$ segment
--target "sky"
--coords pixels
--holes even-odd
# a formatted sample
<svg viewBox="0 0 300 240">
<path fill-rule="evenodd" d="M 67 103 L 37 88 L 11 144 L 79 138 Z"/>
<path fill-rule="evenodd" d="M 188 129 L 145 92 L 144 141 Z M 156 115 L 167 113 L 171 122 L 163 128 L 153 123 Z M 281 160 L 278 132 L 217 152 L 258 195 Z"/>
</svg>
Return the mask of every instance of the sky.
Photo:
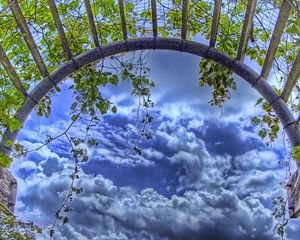
<svg viewBox="0 0 300 240">
<path fill-rule="evenodd" d="M 84 190 L 72 202 L 73 212 L 69 213 L 70 222 L 63 226 L 59 223 L 54 239 L 134 240 L 222 240 L 279 239 L 274 229 L 276 222 L 272 215 L 272 198 L 286 193 L 279 183 L 285 180 L 285 168 L 278 163 L 288 158 L 284 143 L 285 135 L 280 133 L 278 140 L 268 147 L 257 135 L 259 129 L 252 126 L 250 122 L 252 117 L 262 114 L 260 109 L 255 104 L 259 95 L 239 77 L 235 76 L 238 88 L 222 109 L 210 106 L 211 89 L 198 86 L 200 58 L 183 53 L 164 51 L 151 51 L 148 60 L 151 78 L 157 84 L 151 92 L 155 105 L 150 111 L 154 119 L 150 129 L 154 139 L 141 141 L 142 157 L 133 153 L 124 159 L 124 155 L 128 150 L 126 140 L 136 118 L 137 98 L 132 97 L 130 84 L 121 81 L 117 87 L 109 86 L 101 91 L 107 97 L 118 107 L 117 114 L 107 114 L 93 130 L 93 135 L 101 143 L 96 147 L 88 149 L 89 161 L 81 165 L 80 178 L 76 184 Z M 31 220 L 45 228 L 53 223 L 55 211 L 60 207 L 61 198 L 70 184 L 69 176 L 72 169 L 73 163 L 67 141 L 61 138 L 40 150 L 14 162 L 10 169 L 18 181 L 18 193 L 15 214 L 24 220 Z M 62 92 L 53 97 L 52 113 L 49 118 L 38 118 L 34 113 L 29 117 L 17 141 L 29 148 L 34 148 L 40 145 L 48 135 L 54 136 L 63 131 L 69 124 L 69 108 L 73 98 L 72 93 L 68 88 L 72 82 L 68 80 L 61 85 Z M 296 240 L 300 226 L 299 220 L 290 220 L 287 230 L 287 239 Z M 86 124 L 82 121 L 75 124 L 70 131 L 70 136 L 83 136 Z M 47 229 L 38 239 L 47 239 Z"/>
</svg>

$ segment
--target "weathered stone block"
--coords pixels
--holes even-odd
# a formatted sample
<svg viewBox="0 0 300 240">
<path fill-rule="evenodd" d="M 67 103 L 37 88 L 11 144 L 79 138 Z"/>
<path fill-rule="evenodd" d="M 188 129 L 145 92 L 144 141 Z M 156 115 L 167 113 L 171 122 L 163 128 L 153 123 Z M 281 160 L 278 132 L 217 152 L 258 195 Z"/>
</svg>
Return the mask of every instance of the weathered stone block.
<svg viewBox="0 0 300 240">
<path fill-rule="evenodd" d="M 0 168 L 0 210 L 4 211 L 10 214 L 13 214 L 16 200 L 17 185 L 17 181 L 16 180 L 8 170 L 1 167 Z"/>
<path fill-rule="evenodd" d="M 286 186 L 287 187 L 288 199 L 289 216 L 292 218 L 298 218 L 300 215 L 300 173 L 299 175 L 300 171 L 299 168 L 291 177 L 289 180 L 289 181 Z"/>
</svg>

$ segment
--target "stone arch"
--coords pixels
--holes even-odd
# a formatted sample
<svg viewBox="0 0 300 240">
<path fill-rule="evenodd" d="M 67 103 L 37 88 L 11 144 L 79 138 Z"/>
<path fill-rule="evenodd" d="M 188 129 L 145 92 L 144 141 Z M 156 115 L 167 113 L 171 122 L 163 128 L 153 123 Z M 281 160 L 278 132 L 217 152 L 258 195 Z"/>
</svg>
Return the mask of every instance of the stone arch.
<svg viewBox="0 0 300 240">
<path fill-rule="evenodd" d="M 139 50 L 171 50 L 188 53 L 198 56 L 207 58 L 216 62 L 228 68 L 241 77 L 251 85 L 269 104 L 274 110 L 287 134 L 291 144 L 294 147 L 300 145 L 300 130 L 294 118 L 281 97 L 277 95 L 273 89 L 263 77 L 241 61 L 204 44 L 186 40 L 174 38 L 166 38 L 152 37 L 148 38 L 140 38 L 116 42 L 95 48 L 77 56 L 71 60 L 66 62 L 59 67 L 48 76 L 41 81 L 31 92 L 29 96 L 24 102 L 15 117 L 23 124 L 38 102 L 54 87 L 71 74 L 79 70 L 83 67 L 98 60 L 121 53 Z M 11 132 L 8 128 L 0 142 L 0 148 L 3 153 L 10 155 L 12 149 L 4 146 L 7 140 L 14 142 L 18 136 L 19 130 Z"/>
<path fill-rule="evenodd" d="M 226 54 L 210 46 L 196 42 L 183 39 L 171 38 L 150 37 L 148 38 L 141 38 L 126 40 L 115 42 L 89 50 L 67 61 L 46 77 L 33 89 L 17 112 L 15 118 L 24 123 L 29 115 L 40 100 L 53 88 L 71 74 L 79 70 L 83 67 L 98 60 L 121 53 L 139 50 L 170 50 L 187 53 L 210 59 L 228 68 L 247 82 L 267 101 L 279 118 L 283 127 L 287 134 L 292 147 L 300 145 L 300 130 L 296 121 L 281 97 L 277 95 L 273 89 L 263 77 L 241 61 Z M 19 133 L 20 129 L 13 132 L 7 129 L 2 138 L 0 144 L 0 151 L 9 156 L 12 150 L 10 147 L 5 146 L 5 142 L 9 140 L 14 143 Z M 12 214 L 14 210 L 14 203 L 16 196 L 16 188 L 4 194 L 9 201 L 4 201 L 5 208 Z M 290 206 L 296 204 L 296 208 L 290 209 L 290 217 L 298 217 L 300 213 L 298 206 L 297 194 L 289 192 Z M 0 189 L 9 189 L 8 184 L 16 186 L 16 182 L 11 174 L 6 169 L 1 169 L 11 179 L 0 185 Z M 292 178 L 292 185 L 299 182 L 298 175 L 298 170 Z M 297 168 L 300 169 L 300 164 L 297 162 Z M 0 197 L 0 207 L 3 202 Z"/>
</svg>

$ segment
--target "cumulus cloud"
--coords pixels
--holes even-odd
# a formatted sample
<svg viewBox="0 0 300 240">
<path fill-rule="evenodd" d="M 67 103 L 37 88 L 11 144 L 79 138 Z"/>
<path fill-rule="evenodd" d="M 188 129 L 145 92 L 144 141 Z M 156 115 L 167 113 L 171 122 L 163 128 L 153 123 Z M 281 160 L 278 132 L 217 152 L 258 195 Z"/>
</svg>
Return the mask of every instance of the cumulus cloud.
<svg viewBox="0 0 300 240">
<path fill-rule="evenodd" d="M 228 154 L 221 155 L 207 151 L 205 139 L 200 139 L 195 132 L 195 128 L 179 120 L 163 121 L 157 125 L 154 142 L 151 146 L 145 147 L 145 153 L 141 158 L 152 159 L 156 168 L 160 168 L 161 164 L 169 164 L 177 181 L 176 192 L 169 196 L 163 194 L 152 188 L 136 189 L 134 185 L 126 186 L 119 186 L 99 173 L 93 174 L 82 172 L 77 186 L 83 187 L 84 192 L 74 199 L 72 206 L 74 210 L 70 215 L 70 223 L 64 226 L 60 226 L 57 231 L 56 239 L 144 239 L 186 239 L 190 240 L 203 239 L 207 240 L 226 239 L 277 239 L 273 231 L 274 223 L 271 215 L 271 211 L 266 205 L 266 198 L 270 198 L 276 194 L 272 189 L 279 178 L 276 174 L 277 169 L 276 154 L 268 150 L 251 150 L 241 155 L 234 157 Z M 19 194 L 17 214 L 24 218 L 33 219 L 38 223 L 47 226 L 53 221 L 53 214 L 58 207 L 62 196 L 68 187 L 70 170 L 72 161 L 54 152 L 46 146 L 41 152 L 31 155 L 20 164 L 12 167 L 19 179 L 23 179 L 22 190 Z M 114 137 L 118 131 L 112 125 L 105 141 L 112 144 L 113 148 L 105 148 L 105 154 L 100 155 L 104 148 L 96 149 L 89 162 L 99 162 L 99 159 L 114 156 L 117 146 L 113 145 Z M 21 174 L 22 168 L 35 169 L 35 172 L 29 172 L 25 177 Z M 271 192 L 267 197 L 263 195 L 262 191 Z M 161 142 L 165 142 L 164 149 L 159 148 Z M 169 149 L 169 157 L 163 153 Z M 97 134 L 101 135 L 104 129 L 100 129 Z M 191 122 L 200 120 L 192 118 Z M 143 167 L 149 168 L 148 164 Z"/>
<path fill-rule="evenodd" d="M 214 192 L 200 191 L 187 191 L 181 196 L 173 195 L 170 199 L 159 194 L 153 189 L 148 189 L 138 192 L 129 187 L 117 187 L 109 180 L 104 178 L 100 175 L 94 177 L 90 175 L 82 175 L 79 183 L 84 189 L 84 193 L 75 199 L 72 205 L 74 212 L 70 214 L 71 223 L 60 229 L 56 235 L 56 239 L 108 239 L 114 233 L 116 239 L 202 239 L 213 240 L 222 238 L 229 239 L 276 239 L 272 230 L 273 224 L 270 212 L 260 202 L 249 199 L 239 199 L 236 194 L 231 191 L 221 188 Z M 46 210 L 53 208 L 53 204 L 58 201 L 57 193 L 63 189 L 63 184 L 57 180 L 57 176 L 55 173 L 46 183 L 38 184 L 29 188 L 24 201 L 31 211 L 31 217 L 43 214 L 44 221 L 51 219 L 51 214 Z M 34 204 L 30 202 L 34 199 Z"/>
<path fill-rule="evenodd" d="M 158 63 L 166 71 L 165 76 L 155 71 L 152 76 L 162 79 L 156 81 L 156 89 L 153 94 L 157 104 L 154 112 L 153 137 L 152 141 L 141 141 L 143 156 L 133 155 L 123 158 L 134 140 L 135 129 L 132 124 L 136 116 L 136 101 L 132 99 L 125 82 L 118 88 L 103 91 L 104 96 L 112 96 L 112 100 L 118 105 L 118 114 L 106 116 L 92 132 L 93 136 L 100 141 L 100 145 L 89 150 L 90 161 L 82 166 L 78 186 L 85 190 L 72 201 L 74 211 L 70 213 L 70 223 L 63 226 L 59 226 L 56 233 L 56 239 L 131 240 L 208 240 L 231 239 L 235 240 L 266 239 L 274 240 L 278 239 L 273 231 L 274 221 L 271 215 L 271 199 L 282 192 L 277 183 L 284 178 L 283 170 L 278 167 L 279 155 L 264 146 L 258 139 L 249 124 L 250 117 L 258 111 L 254 106 L 257 95 L 239 80 L 239 86 L 244 90 L 233 93 L 232 99 L 225 106 L 220 120 L 221 110 L 211 108 L 207 103 L 211 94 L 207 88 L 199 89 L 197 85 L 198 74 L 186 76 L 180 66 L 185 62 L 186 72 L 194 72 L 199 60 L 198 58 L 189 59 L 186 54 L 178 63 L 171 53 L 166 61 L 154 61 L 161 55 L 155 54 L 151 65 Z M 19 189 L 16 213 L 24 219 L 29 219 L 48 227 L 53 221 L 53 217 L 70 182 L 69 176 L 73 163 L 65 140 L 61 139 L 17 162 L 11 168 L 18 179 Z M 54 135 L 63 131 L 69 125 L 61 120 L 41 120 L 38 139 L 34 134 L 33 125 L 21 137 L 22 143 L 31 148 L 38 146 L 47 135 Z M 85 134 L 83 121 L 71 128 L 70 135 L 79 137 Z M 293 223 L 288 231 L 291 240 L 299 228 L 299 224 Z M 173 65 L 175 60 L 178 67 L 171 74 L 166 66 Z M 127 138 L 130 128 L 133 134 Z M 273 149 L 280 150 L 277 144 Z M 35 120 L 31 117 L 30 124 Z"/>
</svg>

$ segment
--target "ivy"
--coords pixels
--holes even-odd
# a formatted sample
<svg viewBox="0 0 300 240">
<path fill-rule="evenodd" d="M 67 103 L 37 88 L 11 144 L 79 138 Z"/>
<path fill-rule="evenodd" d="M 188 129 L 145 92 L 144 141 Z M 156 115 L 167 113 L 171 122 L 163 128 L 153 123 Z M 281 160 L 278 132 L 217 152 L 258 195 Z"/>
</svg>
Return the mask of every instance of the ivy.
<svg viewBox="0 0 300 240">
<path fill-rule="evenodd" d="M 49 117 L 51 113 L 51 103 L 52 103 L 51 99 L 51 95 L 49 94 L 45 96 L 39 103 L 36 108 L 36 114 L 41 117 L 42 116 Z"/>
<path fill-rule="evenodd" d="M 297 146 L 293 148 L 293 157 L 299 164 L 300 162 L 300 145 Z"/>
<path fill-rule="evenodd" d="M 15 216 L 11 216 L 6 214 L 0 210 L 0 235 L 2 240 L 13 240 L 11 239 L 20 240 L 32 240 L 36 239 L 36 234 L 41 233 L 42 230 L 31 222 L 25 222 L 18 220 Z"/>
<path fill-rule="evenodd" d="M 278 134 L 280 130 L 280 121 L 278 117 L 276 115 L 273 110 L 266 101 L 263 100 L 263 98 L 259 98 L 255 106 L 260 105 L 263 110 L 264 110 L 265 114 L 260 116 L 256 116 L 252 118 L 251 123 L 252 125 L 256 126 L 260 125 L 262 127 L 261 128 L 258 132 L 258 134 L 261 139 L 265 139 L 267 138 L 266 144 L 268 145 L 274 141 L 278 136 Z"/>
<path fill-rule="evenodd" d="M 272 213 L 276 221 L 275 229 L 278 236 L 283 240 L 285 239 L 285 230 L 289 221 L 288 216 L 286 205 L 287 203 L 286 199 L 282 196 L 278 196 L 274 198 L 273 197 L 272 203 L 274 211 Z"/>
<path fill-rule="evenodd" d="M 12 162 L 12 159 L 8 156 L 1 152 L 0 153 L 0 166 L 4 168 L 8 168 Z"/>
<path fill-rule="evenodd" d="M 21 123 L 16 119 L 15 119 L 14 115 L 23 102 L 24 99 L 22 94 L 20 92 L 14 93 L 13 94 L 14 89 L 10 89 L 3 93 L 3 94 L 0 98 L 0 127 L 8 127 L 11 131 L 15 131 L 21 127 Z M 1 87 L 1 82 L 0 85 Z"/>
<path fill-rule="evenodd" d="M 209 102 L 211 105 L 215 106 L 222 107 L 225 101 L 231 97 L 230 90 L 231 89 L 237 89 L 236 84 L 233 78 L 232 72 L 228 69 L 210 60 L 206 59 L 205 59 L 200 62 L 200 73 L 202 74 L 199 81 L 200 86 L 207 86 L 212 87 L 213 91 L 212 98 Z"/>
<path fill-rule="evenodd" d="M 102 96 L 99 86 L 105 86 L 109 83 L 115 86 L 118 84 L 118 76 L 109 72 L 104 72 L 97 69 L 96 65 L 91 65 L 77 72 L 73 76 L 74 84 L 69 87 L 73 90 L 75 97 L 75 101 L 72 103 L 71 108 L 72 113 L 71 119 L 75 121 L 76 113 L 81 112 L 84 114 L 88 114 L 89 116 L 96 117 L 98 111 L 101 114 L 106 114 L 109 110 L 115 113 L 118 109 L 112 105 L 110 101 Z"/>
</svg>

